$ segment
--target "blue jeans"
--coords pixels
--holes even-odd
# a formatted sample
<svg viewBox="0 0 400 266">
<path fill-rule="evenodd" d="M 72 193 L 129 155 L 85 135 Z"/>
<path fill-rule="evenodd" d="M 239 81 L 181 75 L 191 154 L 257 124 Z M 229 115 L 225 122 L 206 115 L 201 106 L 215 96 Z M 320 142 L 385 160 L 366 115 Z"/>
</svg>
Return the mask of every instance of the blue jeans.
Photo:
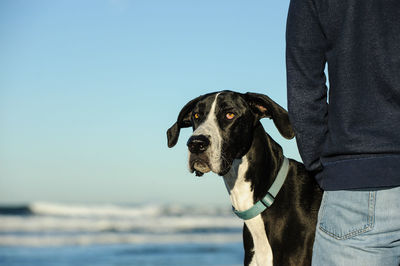
<svg viewBox="0 0 400 266">
<path fill-rule="evenodd" d="M 373 191 L 325 191 L 320 208 L 316 233 L 313 251 L 312 266 L 400 266 L 400 187 L 388 189 Z"/>
</svg>

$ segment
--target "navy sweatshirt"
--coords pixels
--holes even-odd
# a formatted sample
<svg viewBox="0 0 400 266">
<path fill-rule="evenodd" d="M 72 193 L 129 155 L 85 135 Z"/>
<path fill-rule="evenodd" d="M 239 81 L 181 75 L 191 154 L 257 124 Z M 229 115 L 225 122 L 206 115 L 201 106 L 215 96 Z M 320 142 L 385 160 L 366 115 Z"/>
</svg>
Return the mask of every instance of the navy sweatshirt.
<svg viewBox="0 0 400 266">
<path fill-rule="evenodd" d="M 300 154 L 307 169 L 313 173 L 321 187 L 326 190 L 362 189 L 400 186 L 400 0 L 291 0 L 288 14 L 286 36 L 286 55 L 289 117 L 295 131 Z M 326 63 L 329 80 L 328 84 L 324 71 Z"/>
</svg>

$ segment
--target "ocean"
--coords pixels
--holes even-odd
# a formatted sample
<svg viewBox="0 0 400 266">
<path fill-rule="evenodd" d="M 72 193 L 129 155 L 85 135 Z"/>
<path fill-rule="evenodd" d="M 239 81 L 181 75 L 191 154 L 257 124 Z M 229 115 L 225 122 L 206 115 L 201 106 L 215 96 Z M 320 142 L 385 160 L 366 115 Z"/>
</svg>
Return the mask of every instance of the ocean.
<svg viewBox="0 0 400 266">
<path fill-rule="evenodd" d="M 0 206 L 0 265 L 11 266 L 63 266 L 98 265 L 102 266 L 121 265 L 141 265 L 150 266 L 157 265 L 174 266 L 181 265 L 186 266 L 215 265 L 242 265 L 244 253 L 242 247 L 242 222 L 232 214 L 231 209 L 223 207 L 166 205 L 121 205 L 103 204 L 99 205 L 69 204 L 62 204 L 43 202 L 37 202 L 22 206 Z"/>
</svg>

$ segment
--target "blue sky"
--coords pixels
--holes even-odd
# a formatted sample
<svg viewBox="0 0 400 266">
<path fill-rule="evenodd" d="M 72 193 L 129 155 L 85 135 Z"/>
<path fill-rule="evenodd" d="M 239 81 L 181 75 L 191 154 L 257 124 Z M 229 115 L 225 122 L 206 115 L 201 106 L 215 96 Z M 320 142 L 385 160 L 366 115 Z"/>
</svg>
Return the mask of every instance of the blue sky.
<svg viewBox="0 0 400 266">
<path fill-rule="evenodd" d="M 34 201 L 101 203 L 213 203 L 218 204 L 229 203 L 229 198 L 221 178 L 211 173 L 197 179 L 187 171 L 187 153 L 185 144 L 191 129 L 184 130 L 176 147 L 168 150 L 166 143 L 166 131 L 175 121 L 182 106 L 192 98 L 213 91 L 227 89 L 243 92 L 249 91 L 265 93 L 286 108 L 285 39 L 285 25 L 289 0 L 270 1 L 208 0 L 197 1 L 183 0 L 95 0 L 36 1 L 2 0 L 0 7 L 0 203 L 24 203 Z M 283 147 L 287 156 L 299 159 L 295 142 L 286 140 L 279 136 L 271 121 L 264 120 L 264 127 Z"/>
</svg>

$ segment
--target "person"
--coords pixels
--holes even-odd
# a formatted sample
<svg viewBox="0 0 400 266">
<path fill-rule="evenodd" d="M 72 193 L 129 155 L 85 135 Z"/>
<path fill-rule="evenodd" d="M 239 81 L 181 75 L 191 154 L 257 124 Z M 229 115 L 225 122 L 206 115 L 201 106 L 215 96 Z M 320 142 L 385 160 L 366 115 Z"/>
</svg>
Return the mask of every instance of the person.
<svg viewBox="0 0 400 266">
<path fill-rule="evenodd" d="M 368 266 L 400 265 L 400 0 L 290 0 L 286 32 L 286 55 L 288 108 L 290 120 L 295 131 L 297 144 L 303 161 L 307 169 L 316 179 L 324 193 L 319 212 L 317 227 L 313 250 L 312 265 L 323 266 L 335 265 Z M 327 68 L 328 83 L 325 72 L 326 64 Z"/>
</svg>

